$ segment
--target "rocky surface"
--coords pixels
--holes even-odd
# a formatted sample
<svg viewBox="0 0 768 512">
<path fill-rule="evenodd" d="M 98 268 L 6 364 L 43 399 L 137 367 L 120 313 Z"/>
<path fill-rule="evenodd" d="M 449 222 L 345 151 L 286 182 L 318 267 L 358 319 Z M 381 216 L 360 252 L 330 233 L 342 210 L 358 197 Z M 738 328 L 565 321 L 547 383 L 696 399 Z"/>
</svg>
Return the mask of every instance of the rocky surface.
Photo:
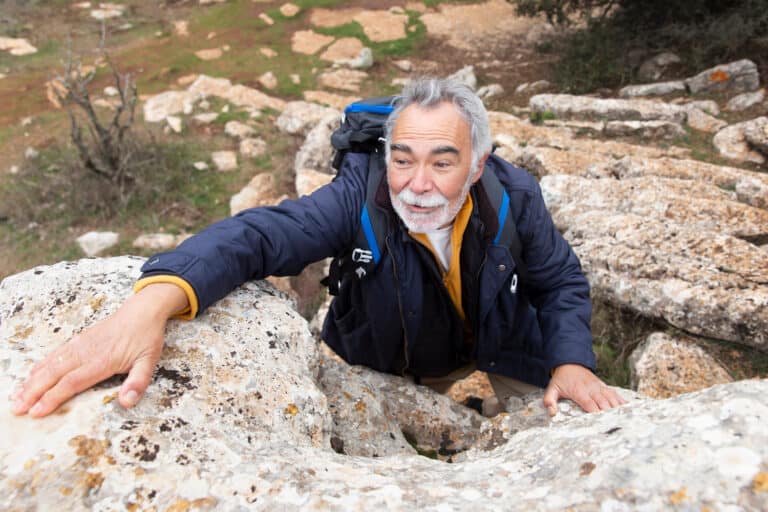
<svg viewBox="0 0 768 512">
<path fill-rule="evenodd" d="M 619 92 L 619 96 L 623 98 L 630 98 L 644 96 L 657 96 L 686 91 L 686 87 L 684 81 L 670 81 L 666 82 L 660 82 L 648 84 L 634 85 L 623 87 Z"/>
<path fill-rule="evenodd" d="M 396 433 L 409 419 L 389 416 L 397 408 L 438 437 L 450 449 L 439 423 L 453 423 L 454 417 L 435 418 L 434 430 L 428 426 L 443 397 L 399 379 L 337 364 L 320 369 L 318 349 L 303 321 L 274 289 L 262 283 L 249 283 L 218 303 L 193 322 L 172 321 L 168 327 L 164 353 L 147 394 L 135 409 L 123 410 L 114 399 L 120 379 L 112 379 L 68 402 L 57 414 L 41 420 L 10 416 L 7 392 L 0 401 L 0 507 L 20 509 L 51 508 L 82 510 L 138 507 L 163 510 L 212 509 L 419 509 L 472 508 L 480 501 L 487 510 L 630 510 L 639 503 L 656 511 L 682 505 L 692 510 L 737 508 L 755 510 L 768 508 L 767 476 L 768 434 L 765 429 L 767 381 L 744 381 L 662 401 L 631 400 L 630 405 L 600 414 L 584 415 L 565 402 L 551 421 L 537 398 L 527 399 L 511 414 L 480 422 L 474 413 L 457 412 L 477 433 L 478 443 L 449 464 L 413 454 Z M 30 363 L 83 327 L 113 310 L 129 291 L 143 260 L 125 257 L 38 267 L 0 283 L 0 333 L 7 342 L 2 347 L 0 385 L 8 391 L 25 374 Z M 361 451 L 375 442 L 396 455 L 375 457 L 341 455 L 358 443 Z M 348 438 L 333 441 L 342 430 Z"/>
<path fill-rule="evenodd" d="M 629 359 L 632 387 L 641 394 L 653 398 L 667 398 L 681 394 L 708 388 L 714 385 L 732 382 L 732 378 L 720 364 L 702 348 L 689 339 L 672 336 L 658 332 L 650 335 L 634 350 Z"/>
<path fill-rule="evenodd" d="M 686 85 L 692 94 L 720 92 L 744 92 L 753 91 L 759 88 L 760 78 L 756 64 L 747 58 L 733 62 L 713 67 L 685 80 Z"/>
<path fill-rule="evenodd" d="M 721 156 L 742 163 L 750 163 L 763 164 L 766 160 L 766 156 L 760 152 L 756 150 L 754 145 L 751 145 L 747 138 L 747 133 L 755 131 L 765 125 L 768 118 L 763 117 L 730 125 L 717 132 L 713 139 L 713 144 Z"/>
<path fill-rule="evenodd" d="M 76 240 L 78 245 L 86 256 L 95 256 L 117 244 L 119 240 L 119 233 L 108 231 L 98 232 L 100 231 L 91 231 L 79 236 Z"/>
<path fill-rule="evenodd" d="M 685 123 L 686 115 L 685 110 L 679 106 L 661 102 L 649 100 L 604 99 L 564 94 L 540 94 L 531 98 L 529 102 L 530 107 L 533 112 L 552 113 L 558 118 L 589 120 L 648 121 L 655 120 L 669 121 L 677 123 Z"/>
</svg>

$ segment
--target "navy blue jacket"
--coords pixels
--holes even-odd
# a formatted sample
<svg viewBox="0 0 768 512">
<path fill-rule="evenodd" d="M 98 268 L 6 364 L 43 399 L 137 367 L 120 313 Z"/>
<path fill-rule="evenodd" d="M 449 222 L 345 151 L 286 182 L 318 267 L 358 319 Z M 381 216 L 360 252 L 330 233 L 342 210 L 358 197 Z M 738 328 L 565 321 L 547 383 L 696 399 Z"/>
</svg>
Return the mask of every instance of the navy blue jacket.
<svg viewBox="0 0 768 512">
<path fill-rule="evenodd" d="M 384 179 L 376 198 L 377 204 L 389 217 L 389 230 L 381 260 L 363 280 L 349 278 L 332 304 L 321 334 L 328 345 L 351 364 L 362 364 L 384 372 L 431 376 L 443 375 L 474 360 L 480 370 L 511 376 L 543 387 L 547 384 L 551 370 L 564 363 L 576 363 L 594 370 L 595 361 L 591 346 L 589 287 L 575 254 L 554 226 L 536 181 L 527 173 L 492 155 L 487 161 L 485 172 L 494 172 L 509 195 L 511 211 L 520 239 L 527 273 L 517 286 L 515 263 L 507 247 L 490 244 L 498 228 L 497 213 L 491 210 L 481 185 L 472 186 L 473 212 L 461 248 L 462 302 L 471 333 L 469 337 L 441 281 L 434 259 L 422 245 L 411 238 L 390 205 Z M 160 274 L 178 275 L 188 282 L 196 293 L 200 312 L 247 280 L 298 274 L 307 264 L 343 253 L 355 240 L 365 199 L 367 154 L 348 154 L 337 179 L 306 197 L 284 201 L 278 206 L 251 209 L 214 224 L 181 244 L 176 250 L 150 257 L 142 268 L 143 277 Z"/>
</svg>

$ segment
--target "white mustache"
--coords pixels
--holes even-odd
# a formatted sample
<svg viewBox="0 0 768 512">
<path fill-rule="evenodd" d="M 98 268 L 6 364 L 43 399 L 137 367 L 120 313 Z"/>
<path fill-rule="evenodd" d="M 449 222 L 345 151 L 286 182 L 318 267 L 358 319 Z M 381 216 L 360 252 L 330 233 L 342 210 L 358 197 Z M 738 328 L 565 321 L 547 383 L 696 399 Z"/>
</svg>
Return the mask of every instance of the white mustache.
<svg viewBox="0 0 768 512">
<path fill-rule="evenodd" d="M 449 200 L 439 192 L 435 192 L 430 194 L 417 194 L 413 192 L 408 188 L 404 188 L 397 196 L 399 200 L 408 205 L 426 208 L 432 208 L 447 205 Z"/>
</svg>

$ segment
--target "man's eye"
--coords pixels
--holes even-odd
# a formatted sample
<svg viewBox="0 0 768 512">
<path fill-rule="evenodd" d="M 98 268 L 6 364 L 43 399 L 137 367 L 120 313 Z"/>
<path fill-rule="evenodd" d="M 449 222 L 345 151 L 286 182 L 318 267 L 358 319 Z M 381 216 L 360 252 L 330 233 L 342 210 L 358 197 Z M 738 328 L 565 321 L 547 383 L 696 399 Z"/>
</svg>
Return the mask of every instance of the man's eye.
<svg viewBox="0 0 768 512">
<path fill-rule="evenodd" d="M 435 162 L 434 166 L 439 169 L 447 169 L 451 167 L 451 163 L 446 161 L 437 161 L 439 162 Z"/>
<path fill-rule="evenodd" d="M 397 166 L 404 166 L 408 164 L 408 160 L 395 158 L 393 161 Z"/>
</svg>

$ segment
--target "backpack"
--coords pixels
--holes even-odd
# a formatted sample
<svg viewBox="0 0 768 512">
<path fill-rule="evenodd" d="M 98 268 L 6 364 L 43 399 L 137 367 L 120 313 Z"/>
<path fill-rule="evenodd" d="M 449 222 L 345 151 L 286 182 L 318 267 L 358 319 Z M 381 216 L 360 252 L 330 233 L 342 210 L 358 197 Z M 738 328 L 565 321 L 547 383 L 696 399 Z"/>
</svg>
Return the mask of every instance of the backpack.
<svg viewBox="0 0 768 512">
<path fill-rule="evenodd" d="M 366 198 L 361 215 L 361 223 L 352 246 L 333 259 L 329 268 L 329 275 L 320 282 L 328 287 L 330 295 L 338 295 L 343 282 L 349 279 L 364 279 L 380 261 L 387 231 L 387 217 L 375 206 L 375 195 L 386 171 L 386 164 L 384 160 L 384 126 L 399 97 L 389 96 L 363 100 L 348 105 L 342 115 L 341 126 L 331 134 L 331 143 L 335 152 L 331 165 L 341 174 L 343 157 L 350 152 L 369 153 Z M 498 215 L 500 229 L 491 243 L 508 247 L 516 265 L 516 274 L 513 278 L 512 287 L 518 287 L 517 276 L 523 278 L 526 274 L 526 268 L 521 256 L 521 243 L 510 211 L 509 196 L 493 172 L 484 172 L 481 181 Z"/>
</svg>

